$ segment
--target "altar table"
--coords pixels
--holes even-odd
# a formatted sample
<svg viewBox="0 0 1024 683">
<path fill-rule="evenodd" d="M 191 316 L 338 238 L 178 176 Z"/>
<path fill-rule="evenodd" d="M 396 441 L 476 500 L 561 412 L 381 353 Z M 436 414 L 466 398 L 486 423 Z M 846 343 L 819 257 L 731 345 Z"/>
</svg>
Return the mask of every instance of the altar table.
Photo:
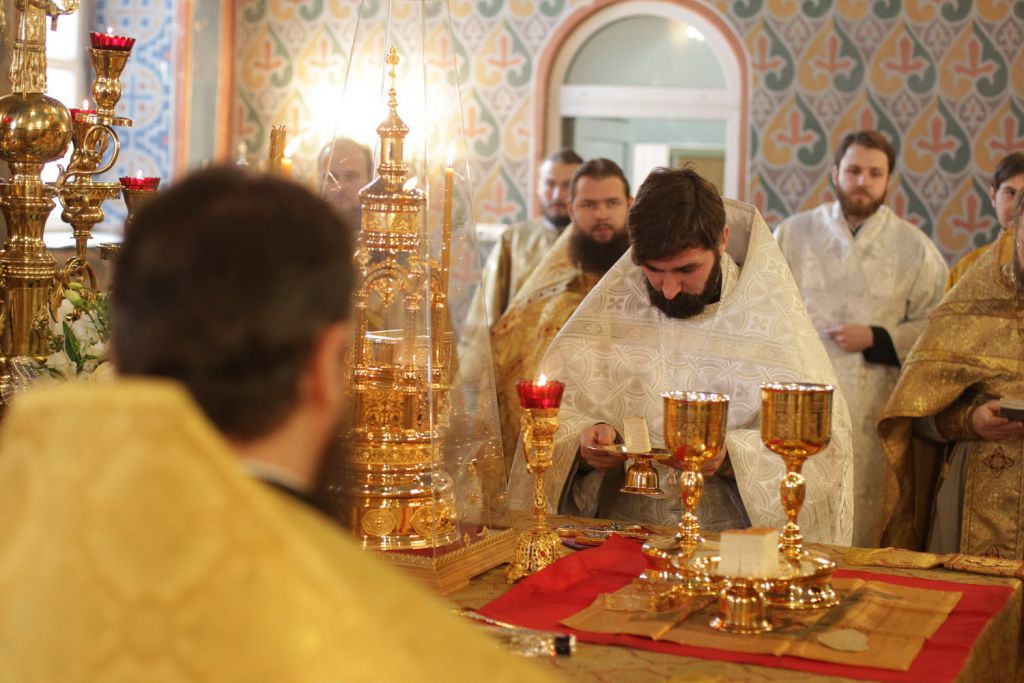
<svg viewBox="0 0 1024 683">
<path fill-rule="evenodd" d="M 587 682 L 644 683 L 675 681 L 845 681 L 853 680 L 780 668 L 675 655 L 612 645 L 598 645 L 580 642 L 574 655 L 537 659 L 537 664 L 555 672 L 567 680 Z M 1021 649 L 1022 587 L 1018 579 L 985 576 L 942 569 L 914 570 L 871 567 L 855 567 L 874 573 L 986 586 L 1005 586 L 1013 590 L 1005 605 L 982 632 L 962 668 L 955 677 L 955 681 L 1022 681 L 1024 672 L 1020 659 Z M 479 609 L 509 590 L 503 565 L 475 578 L 467 588 L 447 596 L 459 606 Z M 879 681 L 892 672 L 879 670 Z"/>
</svg>

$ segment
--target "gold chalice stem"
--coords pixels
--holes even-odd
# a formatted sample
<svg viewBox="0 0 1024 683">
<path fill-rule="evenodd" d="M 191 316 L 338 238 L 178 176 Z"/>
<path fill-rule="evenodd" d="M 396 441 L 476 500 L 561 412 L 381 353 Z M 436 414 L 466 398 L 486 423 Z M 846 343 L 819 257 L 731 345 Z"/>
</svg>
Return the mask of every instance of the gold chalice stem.
<svg viewBox="0 0 1024 683">
<path fill-rule="evenodd" d="M 678 538 L 685 555 L 689 556 L 704 542 L 700 532 L 700 527 L 696 511 L 703 493 L 703 476 L 700 471 L 700 459 L 689 456 L 684 462 L 685 467 L 680 476 L 680 485 L 681 497 L 684 510 L 678 529 Z"/>
<path fill-rule="evenodd" d="M 799 559 L 803 549 L 802 544 L 803 538 L 797 520 L 805 498 L 805 479 L 801 472 L 803 460 L 795 457 L 787 457 L 786 461 L 787 471 L 780 484 L 780 494 L 787 521 L 782 531 L 781 540 L 782 550 L 787 559 Z"/>
</svg>

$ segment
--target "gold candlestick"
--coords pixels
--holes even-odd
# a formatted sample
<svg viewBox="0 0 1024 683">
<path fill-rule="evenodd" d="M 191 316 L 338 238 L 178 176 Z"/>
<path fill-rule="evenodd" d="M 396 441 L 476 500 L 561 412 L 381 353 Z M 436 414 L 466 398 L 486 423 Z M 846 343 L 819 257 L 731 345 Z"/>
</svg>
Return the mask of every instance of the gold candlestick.
<svg viewBox="0 0 1024 683">
<path fill-rule="evenodd" d="M 766 447 L 783 458 L 787 471 L 780 485 L 781 500 L 787 519 L 780 541 L 781 550 L 788 559 L 799 559 L 802 551 L 802 536 L 797 521 L 805 496 L 805 480 L 801 472 L 805 460 L 822 451 L 830 442 L 833 388 L 829 385 L 807 384 L 765 384 L 761 386 L 762 405 L 761 426 L 762 440 Z"/>
<path fill-rule="evenodd" d="M 268 171 L 272 173 L 285 174 L 284 165 L 285 151 L 287 144 L 287 129 L 285 125 L 272 126 L 270 137 L 268 156 Z M 289 161 L 289 168 L 288 173 L 290 173 L 290 158 Z"/>
<path fill-rule="evenodd" d="M 547 505 L 543 475 L 552 464 L 554 436 L 558 428 L 558 409 L 564 386 L 561 382 L 545 382 L 543 376 L 538 383 L 520 381 L 517 385 L 522 409 L 521 421 L 524 437 L 524 454 L 528 470 L 534 477 L 534 492 L 532 505 L 533 527 L 518 537 L 514 552 L 514 559 L 507 571 L 507 580 L 511 583 L 548 566 L 561 555 L 561 539 L 548 527 L 546 519 Z"/>
</svg>

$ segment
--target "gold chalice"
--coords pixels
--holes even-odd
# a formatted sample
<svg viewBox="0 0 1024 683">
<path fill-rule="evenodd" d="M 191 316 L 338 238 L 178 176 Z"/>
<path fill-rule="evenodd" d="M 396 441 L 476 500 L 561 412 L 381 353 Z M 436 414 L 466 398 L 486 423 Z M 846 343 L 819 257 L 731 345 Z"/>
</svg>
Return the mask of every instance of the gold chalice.
<svg viewBox="0 0 1024 683">
<path fill-rule="evenodd" d="M 799 559 L 802 549 L 802 537 L 797 521 L 805 496 L 805 480 L 801 472 L 804 462 L 810 457 L 820 452 L 829 444 L 831 433 L 832 401 L 834 389 L 829 385 L 792 383 L 788 384 L 773 383 L 761 385 L 762 404 L 761 425 L 762 440 L 766 447 L 783 458 L 787 471 L 780 485 L 781 500 L 787 519 L 780 541 L 781 550 L 788 559 Z"/>
<path fill-rule="evenodd" d="M 665 578 L 664 569 L 666 564 L 679 568 L 689 559 L 703 542 L 696 512 L 703 490 L 702 466 L 719 454 L 724 444 L 729 400 L 729 396 L 723 394 L 694 392 L 667 392 L 662 395 L 664 402 L 664 439 L 670 456 L 682 465 L 680 484 L 683 512 L 677 533 L 670 544 L 657 539 L 644 545 L 644 552 L 651 559 L 661 576 Z M 703 594 L 713 592 L 720 584 L 701 572 L 679 571 L 679 577 L 686 593 Z"/>
<path fill-rule="evenodd" d="M 832 414 L 833 387 L 829 385 L 794 383 L 790 384 L 762 384 L 762 411 L 761 420 L 762 440 L 766 447 L 783 458 L 787 471 L 780 485 L 781 500 L 787 519 L 780 538 L 780 550 L 783 557 L 792 564 L 802 566 L 804 575 L 798 580 L 768 584 L 767 601 L 771 606 L 795 609 L 812 609 L 834 606 L 839 600 L 830 582 L 836 564 L 831 560 L 811 554 L 803 549 L 803 539 L 797 521 L 805 496 L 805 480 L 801 472 L 804 461 L 824 449 L 830 443 Z"/>
</svg>

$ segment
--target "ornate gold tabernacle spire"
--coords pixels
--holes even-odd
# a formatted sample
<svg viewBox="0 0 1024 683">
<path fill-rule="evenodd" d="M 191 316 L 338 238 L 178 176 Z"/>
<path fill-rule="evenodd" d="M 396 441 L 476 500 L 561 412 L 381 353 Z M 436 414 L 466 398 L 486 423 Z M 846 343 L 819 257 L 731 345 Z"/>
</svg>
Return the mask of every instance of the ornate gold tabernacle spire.
<svg viewBox="0 0 1024 683">
<path fill-rule="evenodd" d="M 351 374 L 352 414 L 343 436 L 349 455 L 340 486 L 341 517 L 366 547 L 385 549 L 433 548 L 450 544 L 459 539 L 453 480 L 443 466 L 443 445 L 448 425 L 452 342 L 440 321 L 446 309 L 447 293 L 438 264 L 431 257 L 422 223 L 427 199 L 403 159 L 403 145 L 409 129 L 397 113 L 396 69 L 399 59 L 393 46 L 387 56 L 391 86 L 388 93 L 388 116 L 377 128 L 382 148 L 377 178 L 359 192 L 362 210 L 359 246 L 355 259 L 362 278 L 355 297 L 356 325 Z M 398 329 L 370 329 L 370 320 L 378 320 L 400 308 L 393 323 Z"/>
</svg>

